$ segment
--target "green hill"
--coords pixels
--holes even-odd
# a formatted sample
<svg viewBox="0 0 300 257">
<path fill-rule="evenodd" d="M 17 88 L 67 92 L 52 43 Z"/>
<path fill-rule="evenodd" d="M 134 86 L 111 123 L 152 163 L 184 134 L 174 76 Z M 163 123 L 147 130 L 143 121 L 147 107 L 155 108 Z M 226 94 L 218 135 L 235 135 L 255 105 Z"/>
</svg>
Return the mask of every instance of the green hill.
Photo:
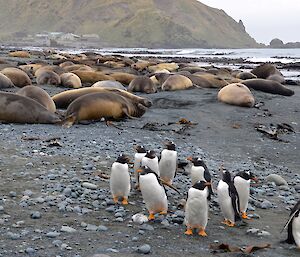
<svg viewBox="0 0 300 257">
<path fill-rule="evenodd" d="M 0 38 L 6 37 L 18 32 L 25 32 L 31 34 L 47 31 L 54 31 L 71 32 L 79 35 L 93 33 L 98 34 L 101 41 L 107 45 L 118 47 L 162 47 L 166 48 L 211 47 L 230 47 L 234 48 L 253 47 L 257 46 L 256 41 L 247 34 L 242 23 L 238 23 L 223 11 L 209 7 L 195 0 L 98 0 L 0 0 Z"/>
</svg>

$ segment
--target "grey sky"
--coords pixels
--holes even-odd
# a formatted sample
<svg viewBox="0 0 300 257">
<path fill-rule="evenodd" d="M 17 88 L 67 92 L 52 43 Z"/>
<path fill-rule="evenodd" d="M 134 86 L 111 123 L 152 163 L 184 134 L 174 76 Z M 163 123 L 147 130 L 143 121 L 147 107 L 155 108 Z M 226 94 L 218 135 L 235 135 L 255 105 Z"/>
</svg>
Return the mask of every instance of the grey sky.
<svg viewBox="0 0 300 257">
<path fill-rule="evenodd" d="M 300 0 L 201 0 L 199 1 L 209 6 L 224 10 L 229 15 L 236 20 L 242 20 L 246 28 L 247 32 L 259 42 L 268 44 L 273 38 L 279 38 L 285 42 L 293 42 L 297 41 L 300 42 Z"/>
</svg>

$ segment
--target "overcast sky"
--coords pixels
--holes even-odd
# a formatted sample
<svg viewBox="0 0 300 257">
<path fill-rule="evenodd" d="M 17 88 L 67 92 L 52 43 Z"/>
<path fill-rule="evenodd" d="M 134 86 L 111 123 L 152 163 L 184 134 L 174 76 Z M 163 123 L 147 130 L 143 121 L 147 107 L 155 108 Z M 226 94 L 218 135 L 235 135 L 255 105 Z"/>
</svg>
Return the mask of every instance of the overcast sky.
<svg viewBox="0 0 300 257">
<path fill-rule="evenodd" d="M 279 38 L 285 42 L 283 43 L 296 41 L 300 42 L 300 0 L 201 0 L 199 1 L 209 6 L 224 10 L 229 15 L 237 21 L 242 20 L 246 28 L 247 32 L 259 42 L 268 44 L 273 38 Z"/>
</svg>

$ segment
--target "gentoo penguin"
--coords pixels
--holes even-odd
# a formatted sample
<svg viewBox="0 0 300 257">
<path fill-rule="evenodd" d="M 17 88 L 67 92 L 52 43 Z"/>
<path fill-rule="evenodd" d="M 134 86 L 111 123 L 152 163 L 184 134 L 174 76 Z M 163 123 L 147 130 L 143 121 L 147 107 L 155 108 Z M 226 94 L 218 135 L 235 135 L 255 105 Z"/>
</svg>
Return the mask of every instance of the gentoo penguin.
<svg viewBox="0 0 300 257">
<path fill-rule="evenodd" d="M 134 168 L 136 183 L 136 188 L 139 188 L 138 182 L 138 178 L 139 174 L 137 171 L 140 167 L 141 166 L 141 162 L 142 158 L 146 155 L 146 149 L 142 146 L 139 145 L 135 147 L 136 152 L 134 156 Z"/>
<path fill-rule="evenodd" d="M 240 220 L 241 220 L 239 206 L 239 198 L 238 193 L 231 178 L 231 174 L 227 170 L 223 170 L 222 173 L 222 178 L 219 182 L 217 187 L 218 199 L 218 200 L 220 207 L 225 219 L 223 223 L 231 227 L 235 226 L 235 223 Z"/>
<path fill-rule="evenodd" d="M 165 143 L 166 149 L 162 150 L 161 154 L 161 158 L 159 162 L 159 166 L 160 178 L 164 180 L 166 182 L 170 184 L 172 184 L 174 178 L 176 173 L 177 163 L 177 152 L 175 149 L 175 144 L 172 142 L 167 142 Z"/>
<path fill-rule="evenodd" d="M 140 172 L 139 181 L 140 188 L 144 202 L 149 213 L 149 217 L 148 218 L 149 220 L 153 220 L 156 213 L 165 214 L 167 213 L 168 205 L 165 189 L 161 183 L 159 178 L 156 172 L 152 171 L 149 167 L 145 166 L 143 166 L 137 171 Z"/>
<path fill-rule="evenodd" d="M 150 168 L 153 171 L 159 176 L 160 176 L 158 161 L 158 157 L 156 155 L 155 151 L 151 150 L 149 151 L 147 151 L 146 155 L 142 158 L 141 162 L 141 166 L 146 166 Z"/>
<path fill-rule="evenodd" d="M 119 197 L 123 197 L 122 204 L 127 205 L 128 203 L 128 196 L 131 188 L 130 181 L 130 177 L 129 173 L 128 168 L 129 157 L 123 154 L 122 153 L 112 165 L 111 169 L 110 184 L 110 190 L 113 198 L 113 202 L 117 203 Z"/>
<path fill-rule="evenodd" d="M 196 182 L 201 181 L 211 182 L 211 176 L 209 171 L 206 165 L 202 159 L 198 157 L 189 157 L 186 159 L 192 162 L 192 166 L 190 172 L 192 185 L 194 185 Z M 212 187 L 210 184 L 208 187 L 209 191 L 208 200 L 210 200 L 213 193 Z"/>
<path fill-rule="evenodd" d="M 296 244 L 299 249 L 300 247 L 300 199 L 296 204 L 291 211 L 289 218 L 283 229 L 284 230 L 287 226 L 288 228 L 288 237 L 285 241 L 286 243 L 291 244 Z"/>
<path fill-rule="evenodd" d="M 188 235 L 193 235 L 193 229 L 199 229 L 198 234 L 203 237 L 207 236 L 205 229 L 207 224 L 208 218 L 208 203 L 207 199 L 209 192 L 207 186 L 209 186 L 211 182 L 202 181 L 198 181 L 189 189 L 187 201 L 185 207 L 185 223 L 187 227 L 185 234 Z"/>
<path fill-rule="evenodd" d="M 240 206 L 239 204 L 239 206 L 242 216 L 243 219 L 248 219 L 248 217 L 246 211 L 248 206 L 248 202 L 250 193 L 250 180 L 258 181 L 257 180 L 257 178 L 249 171 L 243 171 L 238 173 L 237 173 L 233 180 L 234 182 L 234 186 L 235 186 L 238 193 Z"/>
</svg>

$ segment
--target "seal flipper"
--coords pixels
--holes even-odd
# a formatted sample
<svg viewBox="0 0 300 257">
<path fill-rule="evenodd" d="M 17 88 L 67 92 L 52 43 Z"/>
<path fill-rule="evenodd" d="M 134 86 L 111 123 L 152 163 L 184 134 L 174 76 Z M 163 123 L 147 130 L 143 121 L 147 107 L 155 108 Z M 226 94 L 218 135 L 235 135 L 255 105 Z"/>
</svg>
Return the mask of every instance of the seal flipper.
<svg viewBox="0 0 300 257">
<path fill-rule="evenodd" d="M 128 112 L 128 111 L 126 107 L 123 107 L 122 110 L 124 112 L 125 116 L 131 119 L 135 119 L 135 120 L 138 118 L 131 116 Z"/>
<path fill-rule="evenodd" d="M 74 114 L 72 114 L 68 116 L 62 121 L 62 126 L 65 128 L 70 128 L 76 121 L 76 115 Z"/>
</svg>

